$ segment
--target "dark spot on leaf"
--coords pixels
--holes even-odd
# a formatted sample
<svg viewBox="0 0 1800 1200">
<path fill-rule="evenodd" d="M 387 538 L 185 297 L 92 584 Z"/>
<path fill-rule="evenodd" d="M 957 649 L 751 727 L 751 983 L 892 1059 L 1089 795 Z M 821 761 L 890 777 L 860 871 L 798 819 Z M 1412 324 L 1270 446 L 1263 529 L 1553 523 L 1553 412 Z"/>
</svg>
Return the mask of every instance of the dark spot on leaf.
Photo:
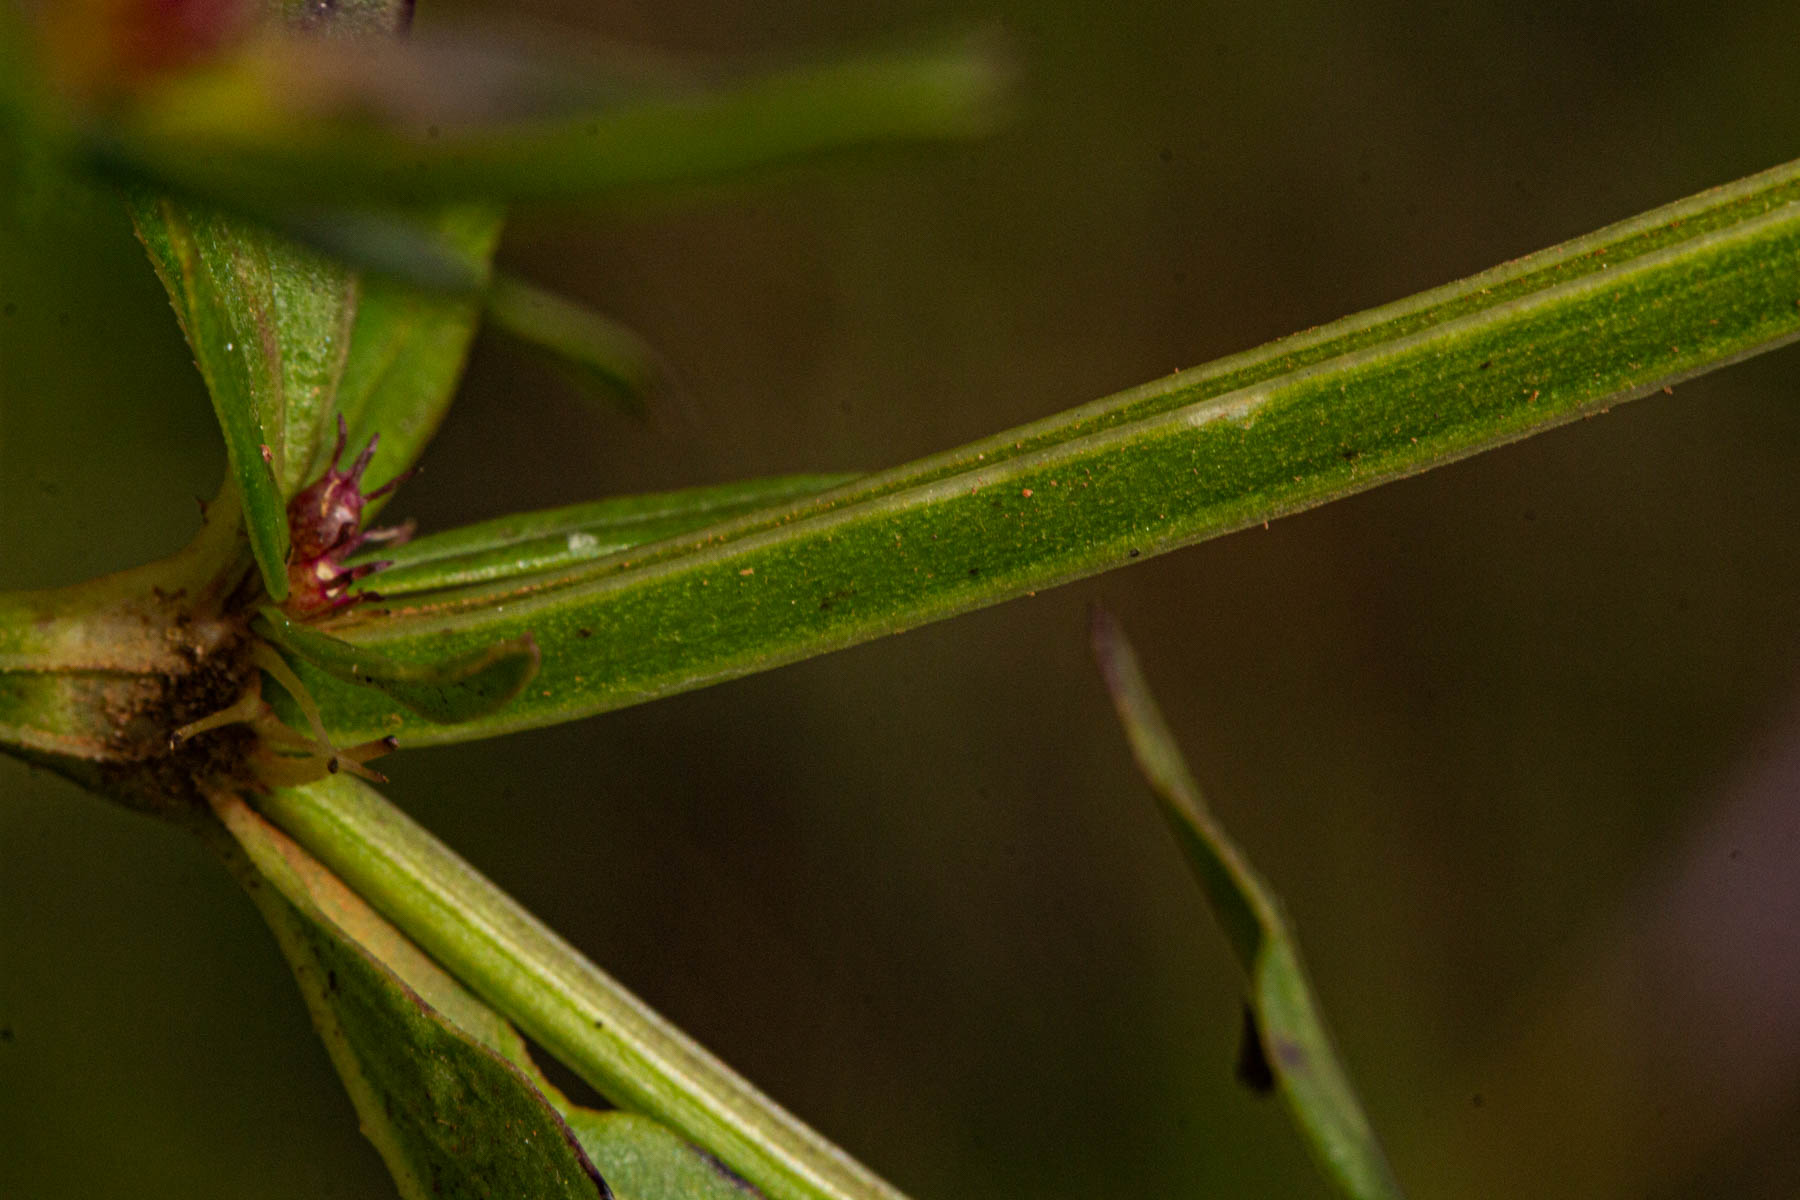
<svg viewBox="0 0 1800 1200">
<path fill-rule="evenodd" d="M 8 1044 L 12 1044 L 16 1038 L 13 1029 L 9 1026 L 4 1026 L 0 1028 L 0 1043 Z"/>
<path fill-rule="evenodd" d="M 1492 364 L 1492 360 L 1486 360 L 1479 364 L 1478 370 L 1486 370 L 1490 368 Z"/>
<path fill-rule="evenodd" d="M 1128 550 L 1128 557 L 1134 559 L 1141 556 L 1141 551 L 1137 548 L 1133 547 Z"/>
<path fill-rule="evenodd" d="M 1477 1092 L 1472 1095 L 1471 1100 L 1472 1107 L 1479 1108 L 1484 1107 L 1485 1099 L 1482 1093 Z"/>
<path fill-rule="evenodd" d="M 336 993 L 339 987 L 337 976 L 335 970 L 328 970 L 327 975 L 327 990 L 332 993 Z"/>
<path fill-rule="evenodd" d="M 979 576 L 980 572 L 980 567 L 970 567 L 967 572 L 970 578 Z"/>
<path fill-rule="evenodd" d="M 594 632 L 589 628 L 583 627 L 579 627 L 576 631 L 578 637 L 583 639 L 591 637 Z"/>
<path fill-rule="evenodd" d="M 1524 510 L 1523 519 L 1529 522 L 1536 520 L 1536 514 L 1534 509 L 1529 509 Z"/>
<path fill-rule="evenodd" d="M 1259 1024 L 1251 1006 L 1246 1002 L 1242 1009 L 1243 1022 L 1237 1059 L 1234 1073 L 1239 1082 L 1257 1095 L 1267 1095 L 1274 1089 L 1275 1080 L 1271 1066 L 1265 1053 Z"/>
<path fill-rule="evenodd" d="M 1346 448 L 1340 452 L 1340 456 L 1347 462 L 1353 461 L 1359 457 L 1360 452 L 1352 448 Z"/>
</svg>

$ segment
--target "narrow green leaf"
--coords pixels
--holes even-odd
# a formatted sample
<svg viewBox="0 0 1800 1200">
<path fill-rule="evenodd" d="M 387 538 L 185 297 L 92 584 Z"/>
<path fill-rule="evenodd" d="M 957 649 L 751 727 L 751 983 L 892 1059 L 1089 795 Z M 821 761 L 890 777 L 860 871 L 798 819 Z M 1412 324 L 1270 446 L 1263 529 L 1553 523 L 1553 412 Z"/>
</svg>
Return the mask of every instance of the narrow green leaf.
<svg viewBox="0 0 1800 1200">
<path fill-rule="evenodd" d="M 1212 815 L 1160 713 L 1128 641 L 1109 615 L 1097 608 L 1093 612 L 1093 649 L 1139 766 L 1158 799 L 1163 814 L 1229 938 L 1249 980 L 1250 1006 L 1257 1020 L 1246 1035 L 1260 1037 L 1261 1055 L 1326 1177 L 1351 1200 L 1398 1200 L 1403 1195 L 1330 1041 L 1278 899 Z"/>
<path fill-rule="evenodd" d="M 392 565 L 365 581 L 368 588 L 390 597 L 559 570 L 684 533 L 720 520 L 810 496 L 852 481 L 855 474 L 784 476 L 654 494 L 615 498 L 502 518 L 428 536 L 363 556 L 359 561 L 388 560 Z"/>
<path fill-rule="evenodd" d="M 471 70 L 467 47 L 402 44 L 372 49 L 294 42 L 170 85 L 147 100 L 129 121 L 87 133 L 81 154 L 104 169 L 152 178 L 168 187 L 266 211 L 310 204 L 427 204 L 450 200 L 556 200 L 603 195 L 623 188 L 693 183 L 854 147 L 980 135 L 993 128 L 1006 73 L 997 55 L 978 39 L 963 39 L 940 48 L 874 56 L 797 69 L 710 90 L 637 82 L 598 100 L 574 85 L 563 104 L 510 122 L 481 118 L 515 103 L 521 77 L 502 63 Z M 419 89 L 420 81 L 454 79 L 454 90 Z"/>
<path fill-rule="evenodd" d="M 257 802 L 262 811 L 455 976 L 620 1108 L 649 1116 L 715 1156 L 774 1200 L 898 1200 L 901 1194 L 793 1117 L 643 1004 L 372 789 L 349 777 L 336 776 L 301 788 L 275 790 Z"/>
<path fill-rule="evenodd" d="M 215 806 L 233 840 L 218 847 L 262 913 L 294 973 L 321 1038 L 356 1107 L 364 1131 L 380 1152 L 404 1200 L 528 1196 L 536 1200 L 603 1200 L 611 1194 L 577 1139 L 533 1081 L 536 1074 L 516 1033 L 460 987 L 308 855 L 233 796 Z"/>
<path fill-rule="evenodd" d="M 541 653 L 529 633 L 485 646 L 477 650 L 428 662 L 400 663 L 368 648 L 354 646 L 308 626 L 291 621 L 278 607 L 264 606 L 260 611 L 256 631 L 313 666 L 344 682 L 375 689 L 431 723 L 455 723 L 489 715 L 502 709 L 523 690 L 540 668 Z"/>
<path fill-rule="evenodd" d="M 1220 361 L 768 513 L 747 516 L 557 574 L 362 607 L 335 634 L 405 661 L 451 654 L 530 630 L 545 650 L 544 668 L 528 695 L 493 717 L 450 729 L 419 729 L 375 700 L 319 682 L 328 724 L 349 741 L 394 731 L 415 741 L 457 740 L 567 720 L 765 669 L 998 602 L 1294 512 L 1533 434 L 1792 340 L 1800 333 L 1800 164 L 1789 164 L 1434 291 Z"/>
<path fill-rule="evenodd" d="M 1402 1193 L 1328 1036 L 1278 900 L 1209 811 L 1157 707 L 1128 642 L 1111 618 L 1097 608 L 1093 615 L 1093 648 L 1136 758 L 1184 854 L 1220 920 L 1249 979 L 1250 1007 L 1255 1017 L 1245 1035 L 1259 1039 L 1261 1056 L 1328 1179 L 1352 1200 L 1398 1200 Z"/>
<path fill-rule="evenodd" d="M 566 1114 L 566 1119 L 587 1153 L 620 1200 L 753 1200 L 763 1194 L 723 1166 L 719 1161 L 655 1121 L 639 1115 L 617 1111 L 599 1112 L 577 1109 Z"/>
<path fill-rule="evenodd" d="M 282 495 L 291 495 L 316 473 L 329 441 L 339 380 L 344 368 L 357 301 L 357 280 L 349 270 L 264 229 L 207 209 L 135 189 L 127 195 L 131 213 L 177 311 L 224 422 L 244 419 L 223 409 L 247 407 L 271 454 L 275 478 Z"/>
<path fill-rule="evenodd" d="M 644 398 L 663 374 L 654 352 L 638 335 L 622 325 L 586 307 L 513 278 L 503 276 L 495 279 L 486 296 L 487 311 L 496 327 L 545 352 L 579 382 L 614 399 L 636 416 L 645 412 Z"/>
<path fill-rule="evenodd" d="M 278 601 L 287 595 L 286 559 L 288 536 L 282 468 L 286 463 L 287 405 L 280 330 L 270 289 L 274 286 L 269 254 L 257 254 L 238 240 L 221 217 L 199 213 L 168 198 L 138 188 L 127 193 L 127 203 L 139 235 L 168 294 L 209 393 L 225 438 L 229 469 L 242 501 L 247 535 L 270 595 Z M 287 286 L 305 290 L 304 276 L 296 275 Z M 259 236 L 263 250 L 272 249 L 266 234 Z M 315 315 L 322 305 L 315 303 L 302 306 Z"/>
<path fill-rule="evenodd" d="M 363 445 L 376 433 L 382 438 L 366 477 L 372 490 L 409 468 L 435 432 L 450 403 L 480 315 L 480 300 L 416 287 L 381 273 L 365 276 L 338 396 L 338 407 L 349 425 L 353 445 Z M 485 277 L 504 218 L 499 208 L 484 205 L 464 205 L 443 210 L 431 218 L 430 231 L 478 277 Z"/>
</svg>

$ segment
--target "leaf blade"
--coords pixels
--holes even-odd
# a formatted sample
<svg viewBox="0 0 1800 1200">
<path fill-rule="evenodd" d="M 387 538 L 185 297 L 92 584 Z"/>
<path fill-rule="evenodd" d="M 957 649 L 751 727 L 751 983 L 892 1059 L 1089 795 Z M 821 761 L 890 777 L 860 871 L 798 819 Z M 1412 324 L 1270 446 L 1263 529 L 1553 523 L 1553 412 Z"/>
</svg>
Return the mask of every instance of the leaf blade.
<svg viewBox="0 0 1800 1200">
<path fill-rule="evenodd" d="M 1288 514 L 1547 429 L 1800 337 L 1800 164 L 1789 164 L 1455 284 L 863 480 L 811 501 L 748 516 L 557 575 L 367 608 L 333 632 L 391 654 L 441 653 L 529 630 L 546 649 L 546 665 L 530 696 L 500 714 L 452 731 L 405 730 L 414 741 L 454 740 L 569 720 L 782 664 L 1034 591 Z M 384 732 L 392 715 L 350 695 L 320 696 L 330 724 L 350 738 Z"/>
<path fill-rule="evenodd" d="M 227 285 L 219 279 L 219 256 L 206 254 L 194 231 L 192 211 L 170 199 L 137 188 L 127 192 L 127 204 L 138 233 L 173 304 L 180 325 L 193 353 L 224 435 L 229 471 L 244 511 L 246 534 L 270 595 L 278 601 L 287 595 L 286 560 L 289 534 L 278 464 L 285 461 L 285 443 L 279 425 L 272 425 L 279 374 L 266 351 L 257 322 L 244 305 L 233 303 Z"/>
<path fill-rule="evenodd" d="M 603 500 L 501 518 L 419 538 L 381 551 L 378 557 L 392 564 L 365 582 L 385 598 L 560 570 L 697 529 L 713 522 L 814 495 L 851 482 L 855 474 L 792 475 Z"/>
<path fill-rule="evenodd" d="M 1096 606 L 1092 614 L 1091 645 L 1134 755 L 1184 856 L 1230 940 L 1249 983 L 1249 1004 L 1257 1019 L 1246 1034 L 1259 1038 L 1265 1061 L 1295 1121 L 1328 1180 L 1352 1200 L 1402 1200 L 1402 1192 L 1328 1034 L 1279 900 L 1208 808 L 1162 716 L 1128 641 L 1111 617 Z"/>
<path fill-rule="evenodd" d="M 311 43 L 264 44 L 242 59 L 168 86 L 124 119 L 94 134 L 76 151 L 103 168 L 271 214 L 309 204 L 419 205 L 462 200 L 560 200 L 595 197 L 625 189 L 690 185 L 856 147 L 980 136 L 993 129 L 1008 82 L 1006 66 L 984 37 L 961 37 L 943 45 L 798 67 L 709 89 L 641 72 L 602 92 L 580 79 L 542 79 L 542 64 L 470 59 L 476 47 L 427 41 L 375 48 Z M 516 121 L 482 121 L 469 114 L 514 105 L 522 82 L 525 90 L 561 93 L 560 100 Z M 415 81 L 458 78 L 455 90 L 411 87 Z"/>
<path fill-rule="evenodd" d="M 228 832 L 214 841 L 262 913 L 296 977 L 320 1035 L 357 1109 L 365 1133 L 379 1150 L 404 1200 L 451 1196 L 529 1195 L 550 1200 L 609 1200 L 611 1193 L 576 1138 L 534 1081 L 541 1081 L 514 1032 L 471 997 L 309 856 L 234 797 L 219 797 L 214 806 Z M 472 1024 L 475 1033 L 426 1000 L 425 995 Z"/>
<path fill-rule="evenodd" d="M 529 635 L 496 642 L 470 653 L 425 663 L 399 663 L 367 648 L 355 647 L 288 618 L 278 607 L 265 606 L 260 610 L 257 631 L 314 667 L 343 682 L 375 689 L 425 720 L 440 724 L 454 724 L 500 711 L 529 684 L 541 665 L 541 651 Z"/>
<path fill-rule="evenodd" d="M 756 1200 L 763 1193 L 732 1173 L 717 1160 L 658 1123 L 639 1115 L 617 1111 L 597 1112 L 578 1108 L 567 1115 L 568 1122 L 590 1157 L 622 1200 Z"/>
<path fill-rule="evenodd" d="M 275 790 L 258 801 L 259 810 L 492 1006 L 621 1108 L 645 1114 L 715 1155 L 774 1200 L 899 1200 L 901 1194 L 769 1099 L 632 995 L 371 788 L 342 775 L 300 788 Z"/>
<path fill-rule="evenodd" d="M 362 445 L 378 433 L 381 439 L 367 475 L 371 491 L 412 467 L 446 414 L 482 313 L 479 299 L 420 288 L 380 272 L 366 275 L 339 391 L 338 407 L 350 430 L 352 444 Z M 495 205 L 475 204 L 445 208 L 427 218 L 431 233 L 467 265 L 472 277 L 486 277 L 505 216 Z"/>
<path fill-rule="evenodd" d="M 537 350 L 587 391 L 606 396 L 635 417 L 646 415 L 646 397 L 658 386 L 664 372 L 657 355 L 643 339 L 627 327 L 583 305 L 508 276 L 494 279 L 486 295 L 487 314 L 495 326 Z"/>
</svg>

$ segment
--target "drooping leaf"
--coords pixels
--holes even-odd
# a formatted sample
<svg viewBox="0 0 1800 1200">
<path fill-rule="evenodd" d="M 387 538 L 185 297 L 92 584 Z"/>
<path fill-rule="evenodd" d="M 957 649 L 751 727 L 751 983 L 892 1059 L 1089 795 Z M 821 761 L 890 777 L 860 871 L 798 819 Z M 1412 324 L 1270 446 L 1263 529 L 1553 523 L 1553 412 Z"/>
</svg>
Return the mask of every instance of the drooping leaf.
<svg viewBox="0 0 1800 1200">
<path fill-rule="evenodd" d="M 851 482 L 854 474 L 786 476 L 612 499 L 496 519 L 421 538 L 362 557 L 362 562 L 378 557 L 393 564 L 365 581 L 368 588 L 388 597 L 556 571 L 697 529 L 713 522 L 807 497 Z"/>
<path fill-rule="evenodd" d="M 328 725 L 349 741 L 394 731 L 416 741 L 448 741 L 564 721 L 783 664 L 990 604 L 1291 513 L 1553 427 L 1796 338 L 1800 329 L 1800 165 L 1792 163 L 1450 285 L 838 489 L 809 502 L 785 505 L 567 571 L 364 606 L 335 635 L 407 662 L 461 652 L 530 630 L 546 654 L 531 692 L 495 716 L 457 727 L 419 728 L 376 698 L 317 682 Z"/>
<path fill-rule="evenodd" d="M 309 664 L 344 682 L 376 689 L 414 714 L 434 723 L 455 723 L 489 715 L 505 707 L 529 683 L 540 667 L 541 651 L 528 633 L 464 653 L 430 662 L 398 662 L 365 647 L 356 647 L 287 617 L 278 607 L 262 607 L 255 630 Z"/>
<path fill-rule="evenodd" d="M 264 41 L 208 71 L 173 80 L 115 123 L 77 135 L 77 154 L 103 169 L 224 201 L 267 216 L 311 206 L 432 204 L 453 200 L 560 200 L 601 196 L 624 188 L 692 183 L 854 147 L 981 135 L 993 128 L 1006 82 L 1003 61 L 983 39 L 964 38 L 937 48 L 851 59 L 708 88 L 663 71 L 626 70 L 596 84 L 529 54 L 500 55 L 473 39 L 347 45 L 299 39 Z"/>
<path fill-rule="evenodd" d="M 1248 976 L 1250 1021 L 1245 1036 L 1256 1039 L 1262 1054 L 1246 1056 L 1270 1073 L 1328 1179 L 1350 1200 L 1400 1200 L 1402 1193 L 1329 1038 L 1279 900 L 1209 810 L 1155 702 L 1129 643 L 1110 615 L 1094 609 L 1092 635 L 1094 652 L 1139 766 L 1160 803 L 1160 808 Z"/>
<path fill-rule="evenodd" d="M 762 1193 L 723 1166 L 719 1161 L 655 1121 L 639 1115 L 617 1111 L 598 1112 L 576 1108 L 565 1116 L 589 1157 L 605 1177 L 619 1200 L 756 1200 Z"/>
<path fill-rule="evenodd" d="M 314 1023 L 370 1137 L 406 1200 L 527 1196 L 537 1200 L 611 1200 L 606 1184 L 536 1082 L 541 1080 L 514 1031 L 460 987 L 316 861 L 234 797 L 220 797 L 214 805 L 234 842 L 219 847 L 262 913 L 294 973 Z"/>
<path fill-rule="evenodd" d="M 715 1156 L 774 1200 L 901 1200 L 898 1192 L 765 1096 L 632 995 L 371 788 L 341 774 L 300 788 L 276 790 L 258 800 L 258 808 L 474 992 L 620 1108 L 647 1116 Z"/>
<path fill-rule="evenodd" d="M 487 311 L 495 326 L 542 351 L 587 389 L 600 392 L 638 416 L 645 412 L 645 397 L 662 374 L 655 353 L 638 335 L 622 325 L 586 307 L 513 278 L 503 277 L 496 279 L 486 295 Z"/>
</svg>

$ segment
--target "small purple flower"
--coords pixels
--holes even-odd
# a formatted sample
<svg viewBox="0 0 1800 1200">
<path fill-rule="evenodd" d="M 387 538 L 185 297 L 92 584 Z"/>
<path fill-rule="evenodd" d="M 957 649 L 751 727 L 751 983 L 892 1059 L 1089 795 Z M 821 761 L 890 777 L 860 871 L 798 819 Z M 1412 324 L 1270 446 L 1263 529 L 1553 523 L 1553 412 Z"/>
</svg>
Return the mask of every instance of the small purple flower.
<svg viewBox="0 0 1800 1200">
<path fill-rule="evenodd" d="M 350 594 L 349 585 L 391 564 L 379 561 L 346 568 L 343 562 L 366 544 L 402 544 L 412 536 L 413 524 L 361 531 L 364 506 L 370 500 L 389 493 L 412 474 L 407 472 L 372 492 L 362 492 L 361 479 L 377 447 L 379 435 L 374 435 L 346 472 L 338 469 L 347 441 L 347 424 L 340 414 L 336 444 L 328 469 L 319 479 L 292 497 L 287 508 L 291 545 L 287 565 L 290 594 L 284 606 L 291 615 L 302 617 L 337 612 L 372 593 Z"/>
</svg>

